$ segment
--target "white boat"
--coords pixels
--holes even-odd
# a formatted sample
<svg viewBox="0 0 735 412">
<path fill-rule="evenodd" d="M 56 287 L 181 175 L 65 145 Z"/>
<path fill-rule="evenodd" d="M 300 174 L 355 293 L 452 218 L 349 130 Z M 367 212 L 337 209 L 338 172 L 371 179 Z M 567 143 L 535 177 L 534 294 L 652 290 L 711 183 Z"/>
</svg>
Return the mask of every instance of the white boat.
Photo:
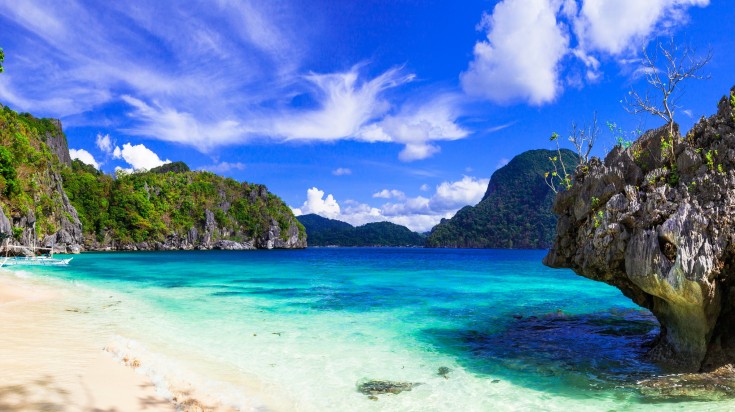
<svg viewBox="0 0 735 412">
<path fill-rule="evenodd" d="M 53 257 L 54 246 L 52 242 L 51 248 L 43 248 L 35 246 L 35 239 L 34 244 L 31 248 L 33 255 L 29 256 L 6 256 L 10 248 L 30 249 L 22 246 L 16 246 L 8 245 L 7 242 L 8 236 L 4 235 L 6 240 L 5 247 L 6 255 L 0 262 L 0 267 L 15 266 L 64 266 L 68 265 L 72 258 L 61 259 Z M 36 250 L 49 250 L 49 255 L 36 255 Z M 34 225 L 34 234 L 35 232 L 35 223 Z"/>
<path fill-rule="evenodd" d="M 49 256 L 17 256 L 15 257 L 5 257 L 0 263 L 0 267 L 15 266 L 66 266 L 73 258 L 60 259 Z"/>
</svg>

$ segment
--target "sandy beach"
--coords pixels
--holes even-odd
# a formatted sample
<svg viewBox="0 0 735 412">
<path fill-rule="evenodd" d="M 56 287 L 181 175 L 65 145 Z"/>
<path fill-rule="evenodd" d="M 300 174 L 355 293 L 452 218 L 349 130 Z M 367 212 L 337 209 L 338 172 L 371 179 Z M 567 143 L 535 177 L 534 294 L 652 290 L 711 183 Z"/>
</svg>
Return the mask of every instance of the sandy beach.
<svg viewBox="0 0 735 412">
<path fill-rule="evenodd" d="M 0 410 L 6 411 L 176 411 L 176 403 L 158 393 L 154 385 L 131 367 L 122 364 L 104 350 L 98 339 L 104 339 L 104 333 L 88 329 L 85 325 L 73 322 L 74 309 L 69 309 L 68 292 L 59 291 L 30 279 L 16 277 L 3 269 L 0 276 L 0 342 Z"/>
</svg>

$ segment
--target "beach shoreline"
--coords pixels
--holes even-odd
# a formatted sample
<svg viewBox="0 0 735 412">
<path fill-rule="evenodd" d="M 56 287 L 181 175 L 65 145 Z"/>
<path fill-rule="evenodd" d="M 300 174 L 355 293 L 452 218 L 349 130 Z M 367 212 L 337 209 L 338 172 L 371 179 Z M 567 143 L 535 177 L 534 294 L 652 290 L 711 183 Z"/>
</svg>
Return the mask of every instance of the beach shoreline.
<svg viewBox="0 0 735 412">
<path fill-rule="evenodd" d="M 75 325 L 69 321 L 73 311 L 65 308 L 68 298 L 68 291 L 54 289 L 29 278 L 20 277 L 4 269 L 0 275 L 0 334 L 4 337 L 0 342 L 0 370 L 14 372 L 0 374 L 0 409 L 6 411 L 58 410 L 65 411 L 90 411 L 105 410 L 126 411 L 143 410 L 152 412 L 177 411 L 177 406 L 172 399 L 162 396 L 152 382 L 132 368 L 122 364 L 104 351 L 96 340 L 101 336 L 89 336 L 83 325 Z"/>
</svg>

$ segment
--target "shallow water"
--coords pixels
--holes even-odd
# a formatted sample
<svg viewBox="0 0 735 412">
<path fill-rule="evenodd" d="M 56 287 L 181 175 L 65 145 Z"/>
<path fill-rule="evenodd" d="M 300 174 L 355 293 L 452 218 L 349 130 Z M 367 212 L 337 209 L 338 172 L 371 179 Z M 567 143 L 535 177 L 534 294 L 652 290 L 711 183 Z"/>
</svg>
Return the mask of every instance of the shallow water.
<svg viewBox="0 0 735 412">
<path fill-rule="evenodd" d="M 68 269 L 35 268 L 32 275 L 58 287 L 78 290 L 78 305 L 64 309 L 69 320 L 107 331 L 105 343 L 116 356 L 140 359 L 142 370 L 165 390 L 171 385 L 205 393 L 224 403 L 247 410 L 385 410 L 398 411 L 600 410 L 675 409 L 720 410 L 735 406 L 733 402 L 665 402 L 644 398 L 636 388 L 635 381 L 661 373 L 657 366 L 646 361 L 644 344 L 657 335 L 657 321 L 610 286 L 584 279 L 566 270 L 551 270 L 540 265 L 544 251 L 324 248 L 291 251 L 90 253 L 75 257 Z M 374 401 L 357 391 L 358 383 L 371 379 L 422 383 L 408 392 L 380 395 Z M 437 372 L 441 366 L 451 369 L 445 378 Z"/>
</svg>

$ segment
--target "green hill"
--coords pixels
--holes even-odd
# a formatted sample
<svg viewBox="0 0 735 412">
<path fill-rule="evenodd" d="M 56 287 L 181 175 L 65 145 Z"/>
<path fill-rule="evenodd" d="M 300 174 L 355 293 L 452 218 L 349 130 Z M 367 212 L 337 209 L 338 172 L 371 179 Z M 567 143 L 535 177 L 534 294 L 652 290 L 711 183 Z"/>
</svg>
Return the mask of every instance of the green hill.
<svg viewBox="0 0 735 412">
<path fill-rule="evenodd" d="M 325 218 L 315 214 L 308 214 L 296 217 L 305 227 L 310 246 L 423 246 L 424 242 L 423 236 L 410 230 L 404 226 L 388 222 L 382 222 L 370 223 L 356 227 L 342 221 Z"/>
<path fill-rule="evenodd" d="M 555 234 L 556 218 L 550 210 L 555 195 L 544 180 L 544 173 L 551 169 L 549 157 L 557 156 L 557 151 L 539 149 L 527 151 L 515 157 L 507 164 L 493 173 L 487 190 L 482 200 L 475 207 L 467 206 L 458 211 L 452 219 L 444 219 L 433 228 L 426 241 L 427 247 L 470 248 L 528 248 L 533 249 L 550 247 Z M 568 150 L 562 150 L 566 165 L 576 165 L 576 155 Z"/>
<path fill-rule="evenodd" d="M 306 232 L 285 203 L 264 186 L 221 177 L 205 171 L 192 171 L 182 162 L 171 163 L 142 173 L 107 175 L 79 161 L 70 159 L 67 143 L 59 121 L 51 119 L 38 119 L 26 113 L 19 114 L 7 107 L 0 105 L 0 232 L 17 245 L 54 244 L 62 250 L 75 251 L 82 249 L 106 250 L 298 248 L 306 246 Z"/>
</svg>

